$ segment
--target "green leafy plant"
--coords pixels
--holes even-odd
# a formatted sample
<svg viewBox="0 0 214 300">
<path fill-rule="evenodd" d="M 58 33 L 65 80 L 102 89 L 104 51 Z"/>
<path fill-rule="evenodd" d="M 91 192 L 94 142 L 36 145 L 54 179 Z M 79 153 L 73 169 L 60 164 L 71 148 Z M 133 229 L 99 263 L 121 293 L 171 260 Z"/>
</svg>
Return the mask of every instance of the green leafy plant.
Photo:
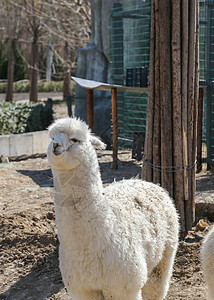
<svg viewBox="0 0 214 300">
<path fill-rule="evenodd" d="M 0 93 L 6 93 L 7 86 L 7 82 L 0 82 Z M 1 65 L 0 67 L 1 69 Z"/>
<path fill-rule="evenodd" d="M 62 92 L 63 90 L 63 81 L 56 81 L 46 82 L 40 81 L 42 82 L 38 82 L 38 92 Z M 14 82 L 14 93 L 29 93 L 30 87 L 30 82 L 27 80 L 23 80 L 25 81 L 20 81 Z M 8 82 L 0 82 L 0 93 L 6 93 L 7 83 Z M 75 83 L 73 82 L 71 82 L 71 92 L 74 93 L 75 87 Z"/>
<path fill-rule="evenodd" d="M 8 59 L 4 49 L 4 44 L 1 39 L 0 42 L 0 79 L 6 79 L 7 77 L 7 71 Z"/>
<path fill-rule="evenodd" d="M 53 112 L 51 104 L 49 102 L 45 103 L 33 103 L 19 104 L 7 102 L 0 102 L 0 134 L 2 135 L 23 133 L 26 132 L 45 130 L 47 126 L 51 124 L 53 120 Z"/>
</svg>

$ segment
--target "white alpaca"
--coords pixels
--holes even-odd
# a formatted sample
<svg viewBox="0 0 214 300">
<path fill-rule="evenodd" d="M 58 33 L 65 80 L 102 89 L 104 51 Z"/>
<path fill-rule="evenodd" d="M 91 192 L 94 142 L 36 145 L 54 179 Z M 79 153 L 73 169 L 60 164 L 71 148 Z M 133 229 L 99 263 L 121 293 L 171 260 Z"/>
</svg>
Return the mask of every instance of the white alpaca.
<svg viewBox="0 0 214 300">
<path fill-rule="evenodd" d="M 208 290 L 208 298 L 209 300 L 213 300 L 214 298 L 214 225 L 205 237 L 202 244 L 201 254 L 202 262 L 202 267 L 205 280 L 207 284 Z"/>
<path fill-rule="evenodd" d="M 73 300 L 132 300 L 149 299 L 153 300 L 164 299 L 167 293 L 172 272 L 174 259 L 177 247 L 179 226 L 177 213 L 172 201 L 166 192 L 159 186 L 138 179 L 122 180 L 103 189 L 95 147 L 101 149 L 106 147 L 99 139 L 92 135 L 86 124 L 78 119 L 72 118 L 66 118 L 57 121 L 49 127 L 49 135 L 53 139 L 48 148 L 48 158 L 52 168 L 55 191 L 55 208 L 60 248 L 59 253 L 60 267 L 64 283 Z"/>
</svg>

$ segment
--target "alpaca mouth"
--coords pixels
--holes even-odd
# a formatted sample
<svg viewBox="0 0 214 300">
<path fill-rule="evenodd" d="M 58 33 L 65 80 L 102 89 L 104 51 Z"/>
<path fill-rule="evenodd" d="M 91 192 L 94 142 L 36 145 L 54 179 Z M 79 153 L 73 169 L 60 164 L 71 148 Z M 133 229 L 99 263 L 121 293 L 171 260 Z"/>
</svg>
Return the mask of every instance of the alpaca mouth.
<svg viewBox="0 0 214 300">
<path fill-rule="evenodd" d="M 55 156 L 58 156 L 62 153 L 53 152 Z"/>
<path fill-rule="evenodd" d="M 61 155 L 64 151 L 60 151 L 56 149 L 54 149 L 53 152 L 54 155 L 57 156 Z"/>
</svg>

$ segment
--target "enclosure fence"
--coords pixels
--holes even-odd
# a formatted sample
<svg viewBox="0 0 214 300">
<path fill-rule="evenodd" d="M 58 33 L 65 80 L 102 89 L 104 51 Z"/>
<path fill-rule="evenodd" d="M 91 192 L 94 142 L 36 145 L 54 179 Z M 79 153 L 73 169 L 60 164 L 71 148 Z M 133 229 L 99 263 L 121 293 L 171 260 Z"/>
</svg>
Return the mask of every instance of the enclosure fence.
<svg viewBox="0 0 214 300">
<path fill-rule="evenodd" d="M 111 16 L 110 50 L 111 64 L 111 83 L 116 84 L 139 87 L 146 87 L 147 85 L 149 61 L 150 41 L 150 1 L 142 1 L 134 6 L 130 5 L 130 1 L 126 1 L 122 4 L 115 4 Z M 147 97 L 147 93 L 118 93 L 118 143 L 120 147 L 130 147 L 133 139 L 133 134 L 138 133 L 145 133 L 146 125 L 146 117 Z"/>
<path fill-rule="evenodd" d="M 116 3 L 112 10 L 110 22 L 110 61 L 111 83 L 114 84 L 143 87 L 147 86 L 149 65 L 150 43 L 151 0 L 139 1 L 128 0 L 121 3 Z M 210 164 L 214 164 L 214 1 L 206 0 L 199 0 L 199 67 L 200 87 L 203 87 L 203 160 Z M 118 142 L 120 147 L 130 147 L 135 133 L 145 134 L 146 126 L 147 94 L 118 93 L 118 132 L 119 140 Z"/>
</svg>

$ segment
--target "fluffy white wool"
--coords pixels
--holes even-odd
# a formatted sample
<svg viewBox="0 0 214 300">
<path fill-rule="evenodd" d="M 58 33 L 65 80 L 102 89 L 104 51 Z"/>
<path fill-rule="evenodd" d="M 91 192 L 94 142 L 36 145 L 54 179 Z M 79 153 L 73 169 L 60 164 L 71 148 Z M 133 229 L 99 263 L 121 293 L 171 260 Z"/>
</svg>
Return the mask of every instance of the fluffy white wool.
<svg viewBox="0 0 214 300">
<path fill-rule="evenodd" d="M 179 225 L 177 212 L 172 201 L 166 192 L 159 186 L 137 179 L 124 180 L 112 184 L 103 189 L 95 147 L 104 148 L 105 146 L 99 139 L 92 135 L 86 124 L 77 119 L 67 118 L 59 120 L 49 127 L 49 135 L 53 139 L 48 148 L 48 158 L 51 165 L 54 179 L 55 195 L 55 208 L 60 248 L 59 258 L 61 271 L 64 283 L 73 300 L 131 300 L 150 299 L 155 300 L 164 299 L 168 290 L 175 254 L 177 249 Z"/>
<path fill-rule="evenodd" d="M 202 244 L 201 255 L 202 263 L 202 267 L 205 280 L 207 284 L 208 290 L 208 298 L 209 300 L 213 300 L 214 298 L 214 225 L 205 237 Z"/>
</svg>

